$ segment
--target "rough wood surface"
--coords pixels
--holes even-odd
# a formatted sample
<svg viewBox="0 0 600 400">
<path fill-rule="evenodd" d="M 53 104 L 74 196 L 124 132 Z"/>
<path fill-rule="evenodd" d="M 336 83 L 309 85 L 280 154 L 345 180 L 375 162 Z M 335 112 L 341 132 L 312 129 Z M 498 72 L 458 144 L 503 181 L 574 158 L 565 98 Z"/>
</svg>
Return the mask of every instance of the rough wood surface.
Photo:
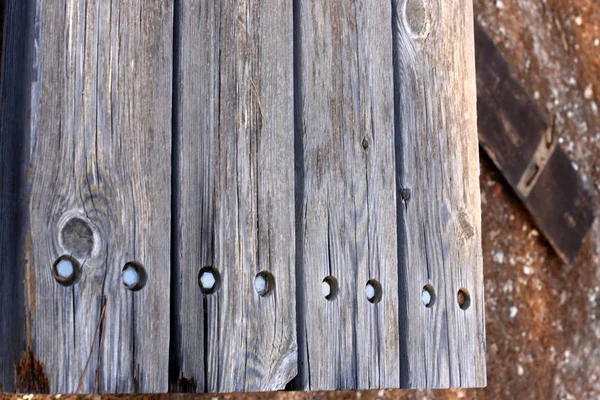
<svg viewBox="0 0 600 400">
<path fill-rule="evenodd" d="M 36 28 L 37 66 L 34 77 L 31 122 L 31 191 L 30 206 L 31 230 L 25 251 L 31 273 L 25 280 L 32 290 L 26 308 L 32 316 L 31 336 L 34 354 L 45 366 L 51 392 L 163 392 L 167 390 L 167 377 L 169 334 L 171 121 L 172 79 L 172 6 L 163 1 L 41 0 L 37 2 Z M 74 256 L 82 266 L 81 279 L 73 286 L 63 287 L 56 282 L 51 272 L 54 261 L 63 254 Z M 137 261 L 145 267 L 148 277 L 146 286 L 138 292 L 128 291 L 121 282 L 121 271 L 125 262 Z"/>
<path fill-rule="evenodd" d="M 398 259 L 396 233 L 396 189 L 394 163 L 394 113 L 391 28 L 391 3 L 382 3 L 373 8 L 368 1 L 299 1 L 296 10 L 297 79 L 296 94 L 297 237 L 298 299 L 300 303 L 299 332 L 300 373 L 296 386 L 305 390 L 397 387 L 400 382 L 401 343 L 399 334 L 398 299 Z M 374 305 L 367 300 L 364 289 L 371 278 L 382 284 L 382 300 Z M 329 301 L 321 293 L 321 282 L 332 275 L 339 285 L 337 296 Z"/>
<path fill-rule="evenodd" d="M 482 28 L 476 25 L 475 34 L 476 40 L 479 130 L 479 142 L 521 199 L 543 233 L 560 257 L 567 263 L 573 263 L 594 220 L 592 197 L 585 190 L 581 179 L 567 156 L 557 143 L 557 132 L 511 72 L 502 54 Z"/>
<path fill-rule="evenodd" d="M 282 389 L 299 373 L 293 385 L 297 389 L 476 386 L 485 384 L 483 296 L 471 5 L 454 0 L 398 0 L 373 7 L 370 1 L 301 1 L 289 2 L 114 0 L 37 0 L 29 38 L 18 39 L 38 51 L 29 61 L 26 48 L 5 64 L 4 74 L 17 80 L 2 84 L 2 104 L 14 104 L 22 119 L 2 118 L 0 151 L 16 166 L 2 168 L 2 222 L 21 223 L 20 228 L 0 231 L 0 245 L 12 248 L 1 260 L 25 267 L 3 277 L 0 288 L 17 295 L 14 300 L 1 293 L 3 307 L 24 305 L 25 327 L 0 328 L 0 337 L 21 346 L 3 356 L 12 368 L 20 350 L 27 349 L 15 370 L 24 372 L 19 381 L 27 391 L 76 392 L 254 391 Z M 61 287 L 52 275 L 53 263 L 61 256 L 73 257 L 83 267 L 77 283 Z M 133 260 L 147 269 L 147 286 L 133 293 L 122 286 L 122 267 Z M 217 291 L 207 295 L 199 288 L 199 270 L 206 267 L 218 270 Z M 264 297 L 255 291 L 255 276 L 265 270 L 273 276 L 274 290 Z M 422 287 L 428 283 L 435 289 L 435 304 L 427 309 L 422 301 Z M 462 311 L 457 300 L 459 288 L 469 289 L 470 308 Z M 323 295 L 323 279 L 333 283 L 331 296 Z M 32 99 L 7 94 L 24 88 Z M 16 59 L 34 67 L 15 71 Z M 10 379 L 11 371 L 2 369 L 3 383 Z M 27 132 L 26 138 L 15 139 L 14 132 Z"/>
<path fill-rule="evenodd" d="M 181 285 L 177 318 L 182 330 L 176 352 L 178 376 L 194 383 L 197 391 L 250 391 L 282 389 L 295 376 L 297 368 L 294 261 L 295 257 L 293 147 L 293 52 L 292 7 L 282 2 L 254 2 L 234 1 L 208 2 L 196 0 L 182 2 L 179 12 L 180 30 L 179 36 L 177 133 L 179 146 L 177 222 L 177 278 Z M 220 271 L 220 289 L 215 293 L 203 296 L 198 285 L 199 268 L 211 265 Z M 261 298 L 254 288 L 254 275 L 263 270 L 271 272 L 275 281 L 275 290 L 269 295 Z"/>
<path fill-rule="evenodd" d="M 13 367 L 22 356 L 27 344 L 24 339 L 25 329 L 24 297 L 25 293 L 23 282 L 25 276 L 23 250 L 24 237 L 27 225 L 25 199 L 27 188 L 26 170 L 28 163 L 27 155 L 29 124 L 27 116 L 30 110 L 30 83 L 32 69 L 23 67 L 32 64 L 34 8 L 30 2 L 12 1 L 6 5 L 3 56 L 3 65 L 0 83 L 0 280 L 0 392 L 9 392 L 21 389 L 14 386 L 15 371 Z"/>
<path fill-rule="evenodd" d="M 406 293 L 400 304 L 400 326 L 405 329 L 408 354 L 407 387 L 481 386 L 486 384 L 485 361 L 484 291 L 482 271 L 480 197 L 478 177 L 479 173 L 476 116 L 476 100 L 472 2 L 460 0 L 395 0 L 393 21 L 396 103 L 396 156 L 399 190 L 410 190 L 410 199 L 398 204 L 398 227 L 400 258 L 401 293 Z M 437 294 L 435 304 L 430 308 L 424 307 L 420 294 L 424 284 L 431 284 Z M 470 307 L 464 310 L 459 307 L 456 294 L 462 286 L 470 292 Z"/>
</svg>

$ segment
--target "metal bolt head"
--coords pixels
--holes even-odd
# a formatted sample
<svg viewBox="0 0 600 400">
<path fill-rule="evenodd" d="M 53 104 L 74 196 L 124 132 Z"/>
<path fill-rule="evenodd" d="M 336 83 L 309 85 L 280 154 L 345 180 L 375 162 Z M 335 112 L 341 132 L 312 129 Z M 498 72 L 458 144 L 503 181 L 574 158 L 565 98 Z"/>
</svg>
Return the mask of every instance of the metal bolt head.
<svg viewBox="0 0 600 400">
<path fill-rule="evenodd" d="M 122 272 L 122 280 L 124 285 L 129 288 L 134 287 L 139 283 L 140 279 L 138 272 L 136 271 L 134 267 L 130 266 L 127 266 Z"/>
<path fill-rule="evenodd" d="M 373 300 L 375 296 L 375 287 L 371 284 L 370 283 L 366 285 L 365 290 L 365 294 L 368 300 Z"/>
<path fill-rule="evenodd" d="M 145 268 L 138 262 L 132 261 L 125 264 L 122 270 L 121 278 L 123 283 L 124 287 L 132 291 L 138 291 L 142 289 L 145 285 L 147 281 L 147 274 Z"/>
<path fill-rule="evenodd" d="M 80 265 L 76 259 L 69 255 L 62 255 L 55 261 L 52 267 L 52 273 L 54 278 L 60 285 L 65 286 L 70 286 L 77 282 L 81 273 L 81 269 Z"/>
<path fill-rule="evenodd" d="M 255 289 L 259 296 L 263 297 L 267 297 L 272 293 L 275 287 L 275 279 L 271 272 L 267 271 L 268 270 L 264 270 L 255 275 L 254 284 Z"/>
<path fill-rule="evenodd" d="M 59 276 L 64 279 L 70 279 L 74 272 L 74 267 L 72 262 L 68 259 L 61 259 L 56 265 L 56 271 L 58 275 Z"/>
<path fill-rule="evenodd" d="M 260 274 L 255 277 L 254 285 L 255 289 L 259 294 L 265 292 L 267 286 L 267 282 L 265 278 L 261 275 Z"/>
<path fill-rule="evenodd" d="M 434 306 L 436 299 L 435 289 L 434 288 L 431 284 L 426 284 L 422 289 L 421 294 L 421 298 L 422 302 L 426 308 L 431 308 Z"/>
<path fill-rule="evenodd" d="M 211 290 L 215 287 L 216 281 L 216 279 L 214 275 L 211 271 L 206 271 L 201 274 L 200 281 L 202 288 L 206 290 Z"/>
<path fill-rule="evenodd" d="M 365 295 L 368 301 L 373 304 L 376 304 L 380 302 L 382 298 L 382 288 L 381 284 L 378 280 L 374 279 L 369 279 L 366 284 L 365 289 Z"/>
<path fill-rule="evenodd" d="M 205 266 L 200 269 L 198 273 L 198 284 L 202 293 L 208 295 L 215 293 L 219 289 L 221 280 L 220 272 L 216 267 L 212 266 Z"/>
<path fill-rule="evenodd" d="M 421 296 L 422 301 L 425 306 L 429 306 L 431 302 L 431 294 L 429 291 L 425 290 L 423 290 Z"/>
<path fill-rule="evenodd" d="M 330 296 L 331 292 L 331 286 L 329 282 L 325 280 L 321 283 L 321 289 L 322 295 L 326 298 L 328 298 Z"/>
</svg>

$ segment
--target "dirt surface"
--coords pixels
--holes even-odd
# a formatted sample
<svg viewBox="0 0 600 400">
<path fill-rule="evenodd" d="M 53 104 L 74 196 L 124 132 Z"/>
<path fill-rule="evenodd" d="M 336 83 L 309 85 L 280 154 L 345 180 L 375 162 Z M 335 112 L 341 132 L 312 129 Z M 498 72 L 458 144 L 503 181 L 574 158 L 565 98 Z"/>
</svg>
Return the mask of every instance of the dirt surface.
<svg viewBox="0 0 600 400">
<path fill-rule="evenodd" d="M 575 264 L 571 266 L 564 265 L 536 229 L 531 219 L 500 174 L 486 157 L 482 156 L 481 189 L 482 193 L 484 268 L 486 291 L 486 310 L 488 385 L 486 389 L 438 391 L 379 391 L 221 395 L 204 395 L 194 398 L 247 399 L 251 398 L 264 399 L 394 399 L 399 398 L 464 399 L 600 399 L 600 268 L 600 221 L 596 221 Z M 600 4 L 597 0 L 474 0 L 475 10 L 478 20 L 492 36 L 503 52 L 514 72 L 542 110 L 554 121 L 555 133 L 582 176 L 589 190 L 595 196 L 596 210 L 600 210 Z"/>
</svg>

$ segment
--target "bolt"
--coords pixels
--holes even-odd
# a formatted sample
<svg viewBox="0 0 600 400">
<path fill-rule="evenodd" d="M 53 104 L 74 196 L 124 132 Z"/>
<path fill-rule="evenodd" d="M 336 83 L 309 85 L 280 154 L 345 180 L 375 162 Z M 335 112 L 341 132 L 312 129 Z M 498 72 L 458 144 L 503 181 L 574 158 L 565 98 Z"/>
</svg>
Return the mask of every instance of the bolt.
<svg viewBox="0 0 600 400">
<path fill-rule="evenodd" d="M 54 263 L 52 269 L 52 273 L 56 281 L 60 284 L 64 286 L 69 286 L 75 283 L 78 279 L 80 275 L 80 265 L 76 259 L 68 255 L 61 255 Z"/>
<path fill-rule="evenodd" d="M 331 287 L 330 283 L 325 280 L 321 284 L 321 290 L 322 294 L 326 299 L 331 293 Z"/>
<path fill-rule="evenodd" d="M 431 304 L 431 293 L 425 289 L 422 292 L 421 298 L 424 305 L 427 307 Z"/>
<path fill-rule="evenodd" d="M 122 280 L 125 286 L 129 288 L 133 287 L 138 284 L 139 280 L 139 276 L 138 273 L 133 266 L 128 266 L 123 270 L 122 275 Z"/>
<path fill-rule="evenodd" d="M 365 293 L 368 300 L 373 300 L 375 296 L 375 287 L 371 284 L 370 283 L 366 285 L 365 289 Z"/>
<path fill-rule="evenodd" d="M 212 290 L 214 287 L 216 283 L 216 279 L 213 273 L 209 271 L 206 271 L 201 275 L 200 280 L 202 288 L 202 289 L 207 290 Z"/>
<path fill-rule="evenodd" d="M 267 282 L 263 275 L 259 274 L 255 277 L 254 285 L 256 291 L 260 294 L 264 293 L 266 289 L 267 285 Z"/>
<path fill-rule="evenodd" d="M 57 275 L 64 279 L 68 279 L 69 278 L 73 275 L 74 271 L 74 267 L 71 261 L 67 259 L 62 259 L 57 263 L 56 268 Z"/>
</svg>

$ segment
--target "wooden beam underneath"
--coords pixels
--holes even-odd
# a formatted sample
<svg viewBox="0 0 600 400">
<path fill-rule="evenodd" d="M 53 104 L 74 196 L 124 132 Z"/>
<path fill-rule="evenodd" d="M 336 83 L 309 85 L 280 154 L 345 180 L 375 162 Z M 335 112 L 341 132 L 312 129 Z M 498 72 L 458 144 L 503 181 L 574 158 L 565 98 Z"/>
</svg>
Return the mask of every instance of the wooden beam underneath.
<svg viewBox="0 0 600 400">
<path fill-rule="evenodd" d="M 475 31 L 477 74 L 478 120 L 480 144 L 503 174 L 509 184 L 521 199 L 542 232 L 560 257 L 569 265 L 573 262 L 594 219 L 591 196 L 585 191 L 582 182 L 568 157 L 558 144 L 552 126 L 511 72 L 500 51 L 482 28 L 476 24 Z"/>
</svg>

